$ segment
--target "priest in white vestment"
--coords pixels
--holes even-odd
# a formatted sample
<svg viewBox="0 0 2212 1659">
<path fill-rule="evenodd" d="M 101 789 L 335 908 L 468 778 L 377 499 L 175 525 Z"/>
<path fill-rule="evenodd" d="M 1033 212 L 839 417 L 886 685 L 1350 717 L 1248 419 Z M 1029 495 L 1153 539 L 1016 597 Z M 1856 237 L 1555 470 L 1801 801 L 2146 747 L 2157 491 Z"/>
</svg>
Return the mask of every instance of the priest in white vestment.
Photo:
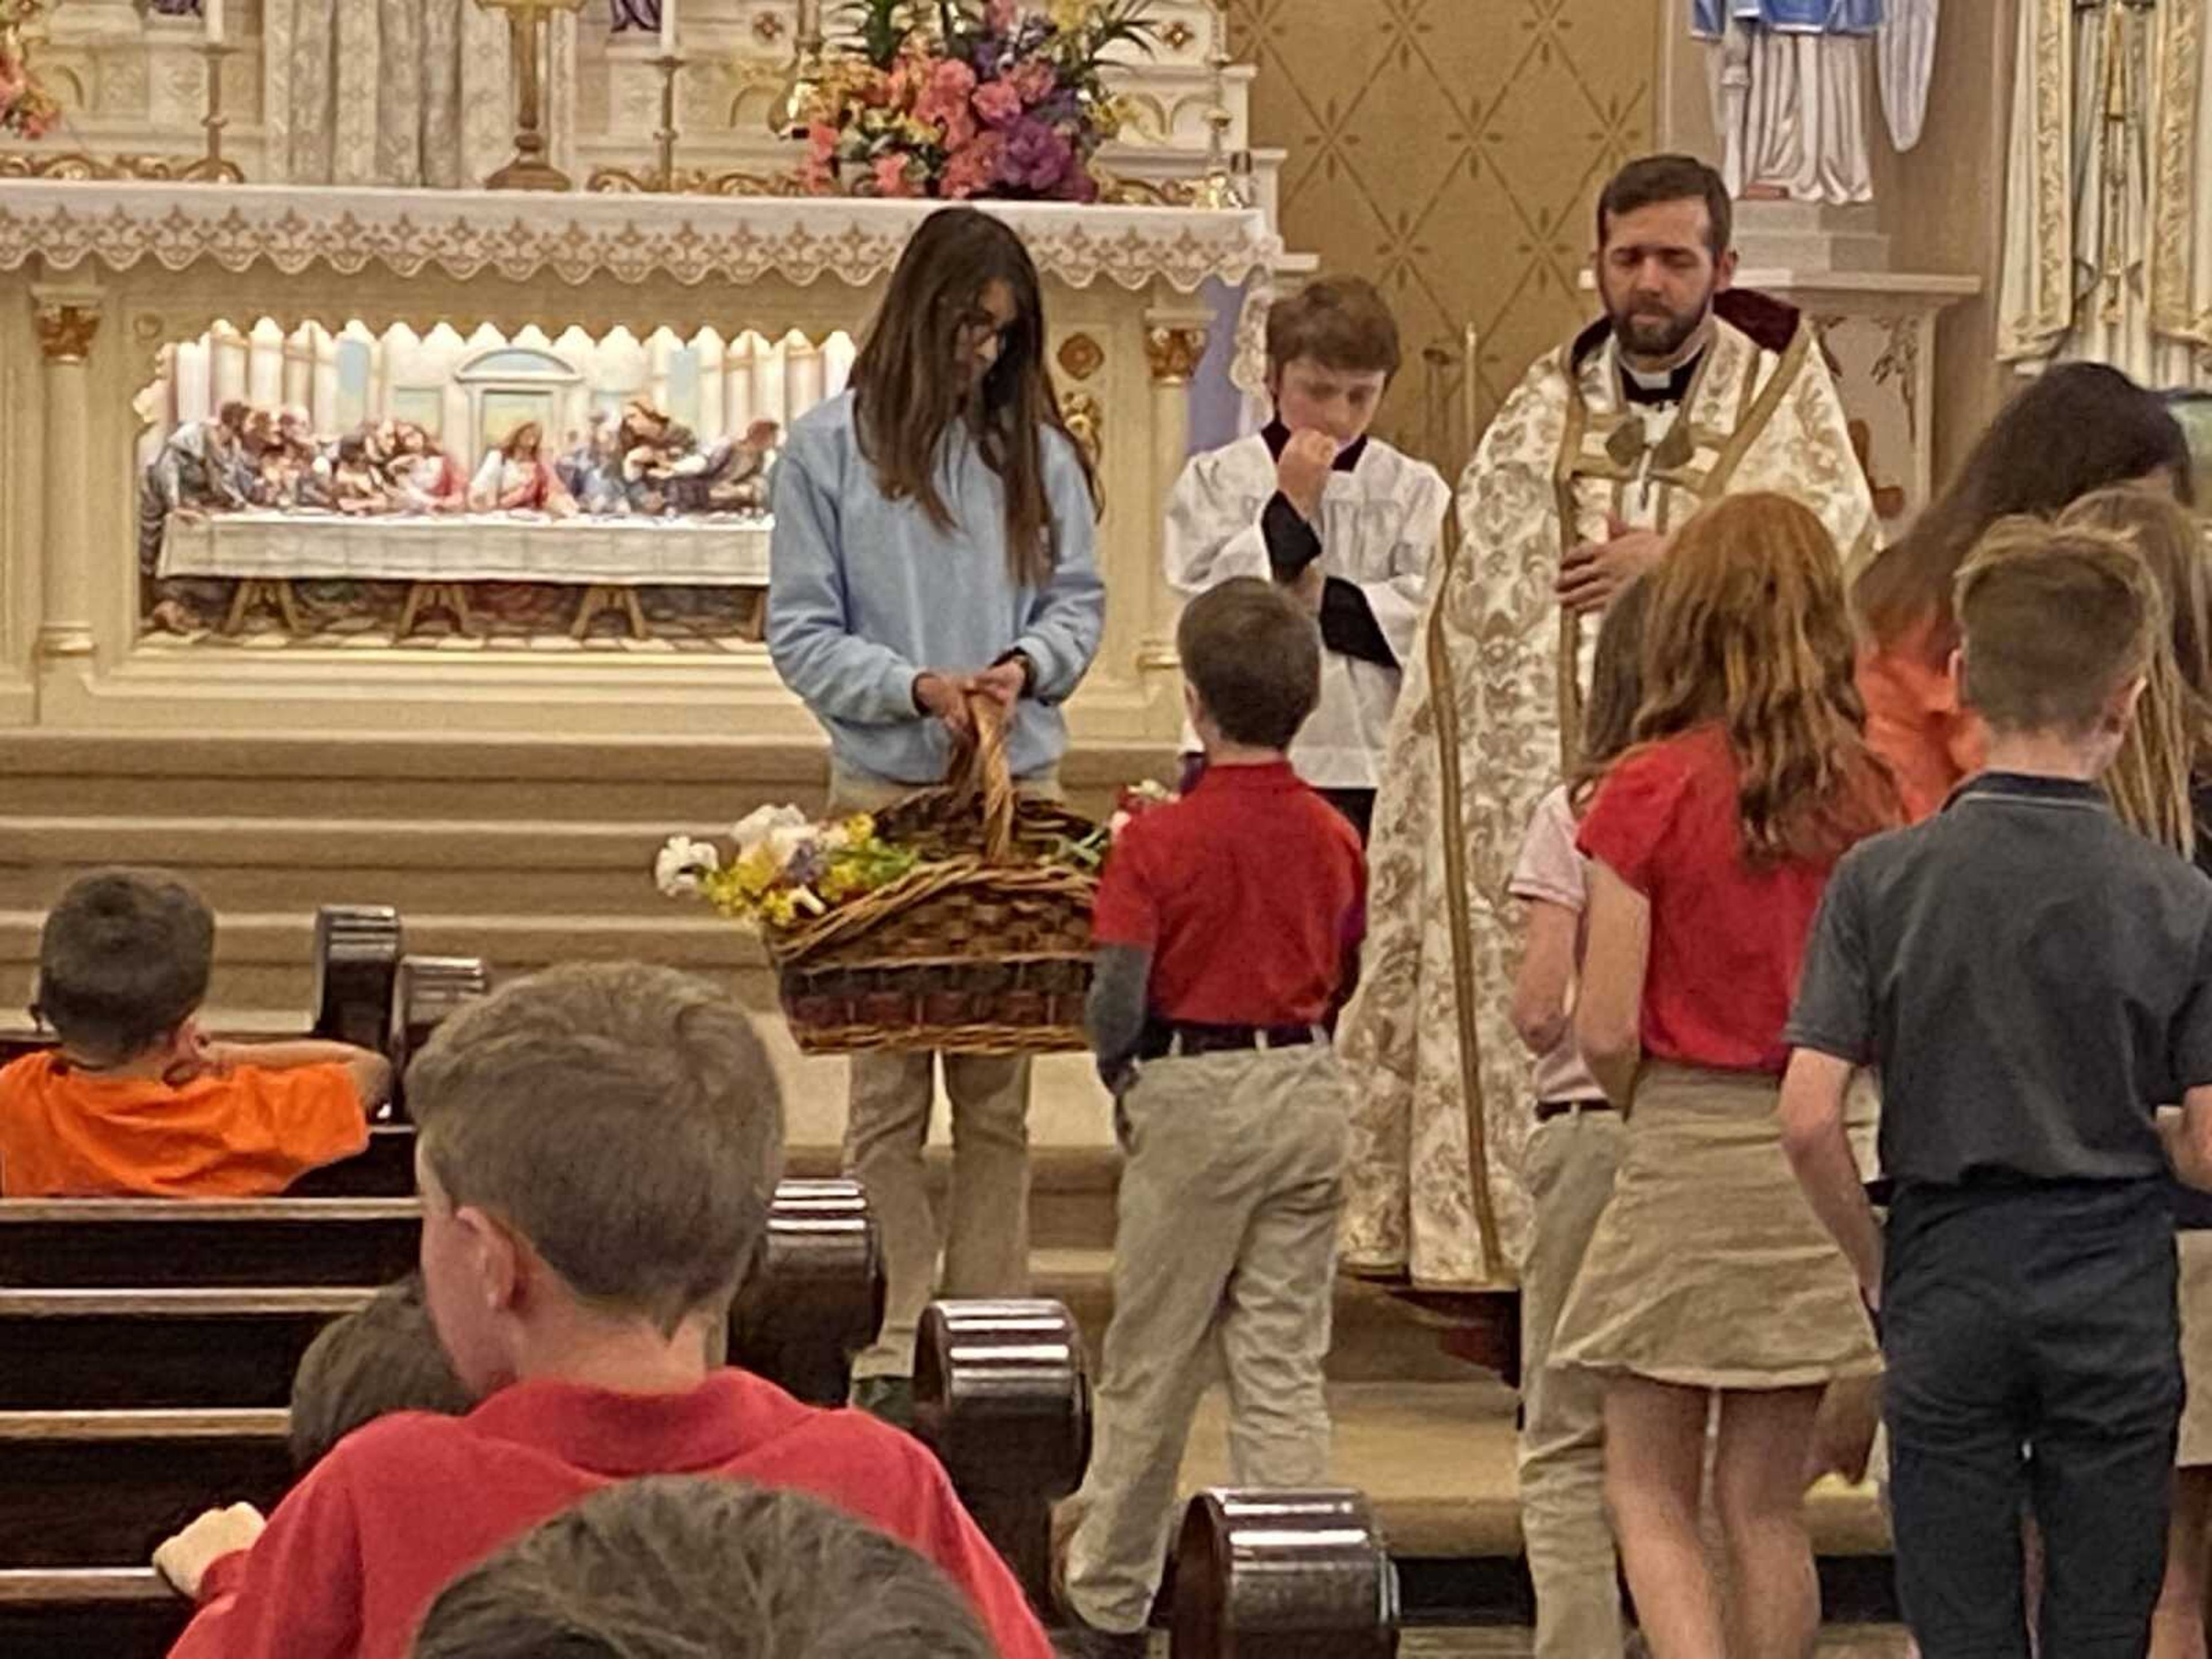
<svg viewBox="0 0 2212 1659">
<path fill-rule="evenodd" d="M 1852 564 L 1873 550 L 1876 517 L 1835 386 L 1809 325 L 1784 307 L 1740 295 L 1743 314 L 1764 313 L 1759 340 L 1713 313 L 1733 264 L 1723 240 L 1706 289 L 1671 315 L 1662 268 L 1681 252 L 1658 241 L 1621 270 L 1611 262 L 1639 251 L 1613 239 L 1597 257 L 1608 317 L 1537 362 L 1492 422 L 1460 487 L 1463 547 L 1437 578 L 1392 724 L 1370 845 L 1370 927 L 1359 994 L 1346 1016 L 1340 1045 L 1359 1084 L 1344 1261 L 1356 1270 L 1406 1274 L 1425 1287 L 1495 1287 L 1513 1284 L 1528 1241 L 1531 1209 L 1521 1169 L 1531 1126 L 1531 1068 L 1508 1018 L 1517 936 L 1505 889 L 1516 848 L 1538 802 L 1562 777 L 1562 728 L 1579 722 L 1578 672 L 1592 619 L 1562 616 L 1561 602 L 1595 607 L 1639 567 L 1663 557 L 1664 538 L 1705 502 L 1732 492 L 1779 489 L 1817 512 Z M 1601 217 L 1601 237 L 1694 202 L 1724 240 L 1730 208 L 1717 175 L 1686 157 L 1633 163 L 1608 189 L 1608 199 L 1640 204 Z"/>
<path fill-rule="evenodd" d="M 2000 301 L 2000 356 L 2025 368 L 2069 358 L 2106 362 L 2153 388 L 2212 387 L 2212 0 L 2021 0 Z"/>
</svg>

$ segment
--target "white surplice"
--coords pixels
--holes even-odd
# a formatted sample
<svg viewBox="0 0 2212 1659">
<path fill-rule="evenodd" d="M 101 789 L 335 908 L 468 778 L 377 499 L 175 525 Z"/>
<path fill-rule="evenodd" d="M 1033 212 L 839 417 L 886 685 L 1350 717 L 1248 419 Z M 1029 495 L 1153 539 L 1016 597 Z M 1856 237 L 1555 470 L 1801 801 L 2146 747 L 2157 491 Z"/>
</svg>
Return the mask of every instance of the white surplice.
<svg viewBox="0 0 2212 1659">
<path fill-rule="evenodd" d="M 1317 525 L 1323 573 L 1356 586 L 1366 599 L 1389 650 L 1402 665 L 1415 647 L 1432 562 L 1452 497 L 1437 470 L 1370 437 L 1352 468 L 1330 473 Z M 1238 575 L 1269 578 L 1272 569 L 1261 518 L 1277 489 L 1277 464 L 1263 435 L 1255 434 L 1191 459 L 1170 499 L 1166 521 L 1165 574 L 1170 586 L 1188 599 Z M 1321 788 L 1376 788 L 1402 672 L 1331 651 L 1324 653 L 1321 702 L 1289 751 L 1295 769 L 1306 782 Z M 1186 731 L 1186 748 L 1195 748 L 1195 736 Z"/>
</svg>

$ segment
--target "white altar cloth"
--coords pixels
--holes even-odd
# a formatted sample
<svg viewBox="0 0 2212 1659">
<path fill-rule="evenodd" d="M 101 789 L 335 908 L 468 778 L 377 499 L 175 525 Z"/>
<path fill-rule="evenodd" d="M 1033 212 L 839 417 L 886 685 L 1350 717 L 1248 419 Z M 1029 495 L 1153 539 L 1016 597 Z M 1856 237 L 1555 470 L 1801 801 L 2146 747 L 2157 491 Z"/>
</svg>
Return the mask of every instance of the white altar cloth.
<svg viewBox="0 0 2212 1659">
<path fill-rule="evenodd" d="M 223 186 L 144 181 L 0 180 L 0 270 L 15 270 L 34 257 L 56 273 L 90 262 L 121 271 L 147 261 L 176 272 L 206 260 L 234 273 L 264 262 L 288 275 L 320 265 L 345 275 L 376 266 L 403 280 L 430 269 L 464 281 L 487 271 L 516 283 L 550 276 L 577 285 L 605 274 L 629 284 L 663 275 L 690 286 L 712 280 L 744 286 L 774 275 L 805 286 L 826 275 L 858 288 L 889 273 L 917 225 L 943 203 L 841 198 L 797 198 L 527 193 L 407 189 L 329 190 L 281 185 Z M 1009 223 L 1021 236 L 1043 274 L 1081 289 L 1102 279 L 1135 292 L 1157 281 L 1188 294 L 1216 279 L 1235 287 L 1267 278 L 1281 250 L 1261 210 L 994 202 L 975 204 Z"/>
<path fill-rule="evenodd" d="M 595 586 L 765 586 L 769 577 L 769 520 L 575 518 L 560 520 L 520 514 L 395 515 L 361 518 L 249 511 L 191 517 L 172 514 L 166 525 L 157 573 L 161 577 L 215 577 L 258 580 L 378 580 L 442 582 L 510 581 Z"/>
</svg>

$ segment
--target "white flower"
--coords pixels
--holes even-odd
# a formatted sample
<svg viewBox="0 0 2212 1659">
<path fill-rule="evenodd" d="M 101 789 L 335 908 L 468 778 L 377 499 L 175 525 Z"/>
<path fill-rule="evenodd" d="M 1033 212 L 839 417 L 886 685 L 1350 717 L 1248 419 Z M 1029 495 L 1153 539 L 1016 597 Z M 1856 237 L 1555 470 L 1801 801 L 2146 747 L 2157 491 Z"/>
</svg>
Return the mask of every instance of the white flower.
<svg viewBox="0 0 2212 1659">
<path fill-rule="evenodd" d="M 731 833 L 740 859 L 762 843 L 770 842 L 777 831 L 790 830 L 805 830 L 811 824 L 805 814 L 792 805 L 779 806 L 761 806 L 735 824 Z M 778 853 L 779 863 L 789 855 L 787 850 Z M 787 849 L 792 843 L 787 839 L 781 844 Z"/>
<path fill-rule="evenodd" d="M 845 848 L 851 844 L 852 838 L 845 821 L 842 820 L 825 828 L 819 836 L 820 844 L 825 852 L 833 852 Z"/>
<path fill-rule="evenodd" d="M 664 895 L 673 897 L 696 894 L 700 890 L 701 877 L 719 868 L 720 856 L 714 844 L 678 835 L 671 837 L 658 854 L 655 862 L 655 883 Z"/>
<path fill-rule="evenodd" d="M 795 855 L 815 840 L 815 830 L 811 823 L 802 821 L 796 824 L 779 824 L 768 834 L 765 843 L 779 867 L 788 866 Z"/>
</svg>

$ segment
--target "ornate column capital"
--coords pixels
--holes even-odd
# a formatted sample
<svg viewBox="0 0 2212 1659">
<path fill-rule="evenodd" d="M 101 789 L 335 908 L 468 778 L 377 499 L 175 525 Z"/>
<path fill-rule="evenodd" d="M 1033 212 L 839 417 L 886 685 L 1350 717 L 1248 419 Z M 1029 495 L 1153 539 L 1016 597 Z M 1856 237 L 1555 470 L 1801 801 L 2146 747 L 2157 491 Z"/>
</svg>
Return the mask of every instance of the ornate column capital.
<svg viewBox="0 0 2212 1659">
<path fill-rule="evenodd" d="M 1152 377 L 1157 385 L 1186 384 L 1194 377 L 1206 349 L 1207 331 L 1204 327 L 1191 325 L 1159 325 L 1147 330 L 1146 346 Z"/>
<path fill-rule="evenodd" d="M 88 292 L 59 293 L 34 289 L 32 295 L 35 327 L 42 355 L 50 363 L 81 364 L 88 358 L 102 319 L 100 295 Z"/>
</svg>

